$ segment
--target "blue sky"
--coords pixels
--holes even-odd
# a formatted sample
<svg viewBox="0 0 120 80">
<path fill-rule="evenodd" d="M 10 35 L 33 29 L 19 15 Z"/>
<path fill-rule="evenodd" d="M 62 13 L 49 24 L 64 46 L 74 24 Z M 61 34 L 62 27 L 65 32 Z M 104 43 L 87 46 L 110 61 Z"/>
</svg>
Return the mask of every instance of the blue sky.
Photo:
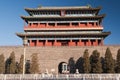
<svg viewBox="0 0 120 80">
<path fill-rule="evenodd" d="M 14 34 L 17 32 L 23 32 L 23 28 L 24 24 L 23 20 L 19 17 L 22 15 L 28 15 L 27 12 L 25 12 L 24 8 L 35 8 L 39 6 L 39 5 L 46 6 L 84 6 L 88 4 L 89 4 L 93 7 L 102 6 L 102 10 L 99 12 L 102 14 L 106 13 L 106 16 L 103 21 L 104 31 L 111 31 L 112 34 L 105 39 L 105 44 L 109 44 L 112 45 L 112 44 L 116 45 L 120 44 L 120 35 L 119 37 L 120 29 L 120 4 L 120 0 L 0 0 L 0 46 L 5 45 L 22 45 L 22 41 L 21 38 L 18 37 Z"/>
</svg>

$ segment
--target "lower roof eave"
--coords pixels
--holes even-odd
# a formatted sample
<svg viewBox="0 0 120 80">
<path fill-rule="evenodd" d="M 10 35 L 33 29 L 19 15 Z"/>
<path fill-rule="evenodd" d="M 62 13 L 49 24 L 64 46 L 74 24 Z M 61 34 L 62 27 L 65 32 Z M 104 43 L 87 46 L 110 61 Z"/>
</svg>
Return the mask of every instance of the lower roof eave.
<svg viewBox="0 0 120 80">
<path fill-rule="evenodd" d="M 30 37 L 33 36 L 31 37 L 42 36 L 83 36 L 94 37 L 92 36 L 103 37 L 104 38 L 111 34 L 111 32 L 103 32 L 101 33 L 79 33 L 73 34 L 75 33 L 65 34 L 67 33 L 61 34 L 57 34 L 53 33 L 53 34 L 48 33 L 50 34 L 43 33 L 45 34 L 37 33 L 32 34 L 34 33 L 16 33 L 16 35 L 22 38 L 26 37 Z"/>
</svg>

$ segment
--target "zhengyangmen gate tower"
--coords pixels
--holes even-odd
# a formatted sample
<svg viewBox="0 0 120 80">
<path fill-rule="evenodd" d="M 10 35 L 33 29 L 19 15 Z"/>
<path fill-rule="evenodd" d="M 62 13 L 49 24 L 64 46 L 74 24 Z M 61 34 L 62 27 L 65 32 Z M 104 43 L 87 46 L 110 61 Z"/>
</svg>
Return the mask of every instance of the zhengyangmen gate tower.
<svg viewBox="0 0 120 80">
<path fill-rule="evenodd" d="M 95 46 L 104 45 L 104 41 L 103 40 L 111 33 L 109 32 L 103 32 L 103 30 L 102 21 L 105 16 L 104 14 L 100 15 L 102 14 L 99 15 L 99 10 L 100 12 L 101 7 L 91 8 L 93 7 L 87 6 L 79 6 L 75 7 L 46 7 L 30 8 L 26 8 L 24 9 L 28 12 L 29 16 L 21 16 L 21 18 L 28 24 L 24 26 L 24 32 L 22 33 L 17 33 L 17 36 L 21 37 L 23 40 L 23 44 L 29 46 Z"/>
</svg>

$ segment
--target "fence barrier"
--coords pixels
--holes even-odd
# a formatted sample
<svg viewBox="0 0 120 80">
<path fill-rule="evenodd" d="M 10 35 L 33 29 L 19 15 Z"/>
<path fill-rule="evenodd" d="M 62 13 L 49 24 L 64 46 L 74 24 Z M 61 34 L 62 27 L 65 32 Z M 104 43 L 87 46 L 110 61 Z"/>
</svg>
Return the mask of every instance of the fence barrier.
<svg viewBox="0 0 120 80">
<path fill-rule="evenodd" d="M 0 80 L 120 80 L 120 74 L 60 74 L 56 75 L 50 74 L 23 74 L 25 75 L 21 74 L 0 74 Z"/>
</svg>

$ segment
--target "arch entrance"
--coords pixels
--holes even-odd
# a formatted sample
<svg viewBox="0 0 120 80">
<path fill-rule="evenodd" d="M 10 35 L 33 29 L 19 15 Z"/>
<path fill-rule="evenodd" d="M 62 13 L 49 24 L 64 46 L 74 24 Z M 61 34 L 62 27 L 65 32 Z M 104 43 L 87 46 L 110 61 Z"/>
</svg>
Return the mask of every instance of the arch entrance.
<svg viewBox="0 0 120 80">
<path fill-rule="evenodd" d="M 58 66 L 58 73 L 63 74 L 69 73 L 69 68 L 67 63 L 65 62 L 61 62 Z"/>
</svg>

